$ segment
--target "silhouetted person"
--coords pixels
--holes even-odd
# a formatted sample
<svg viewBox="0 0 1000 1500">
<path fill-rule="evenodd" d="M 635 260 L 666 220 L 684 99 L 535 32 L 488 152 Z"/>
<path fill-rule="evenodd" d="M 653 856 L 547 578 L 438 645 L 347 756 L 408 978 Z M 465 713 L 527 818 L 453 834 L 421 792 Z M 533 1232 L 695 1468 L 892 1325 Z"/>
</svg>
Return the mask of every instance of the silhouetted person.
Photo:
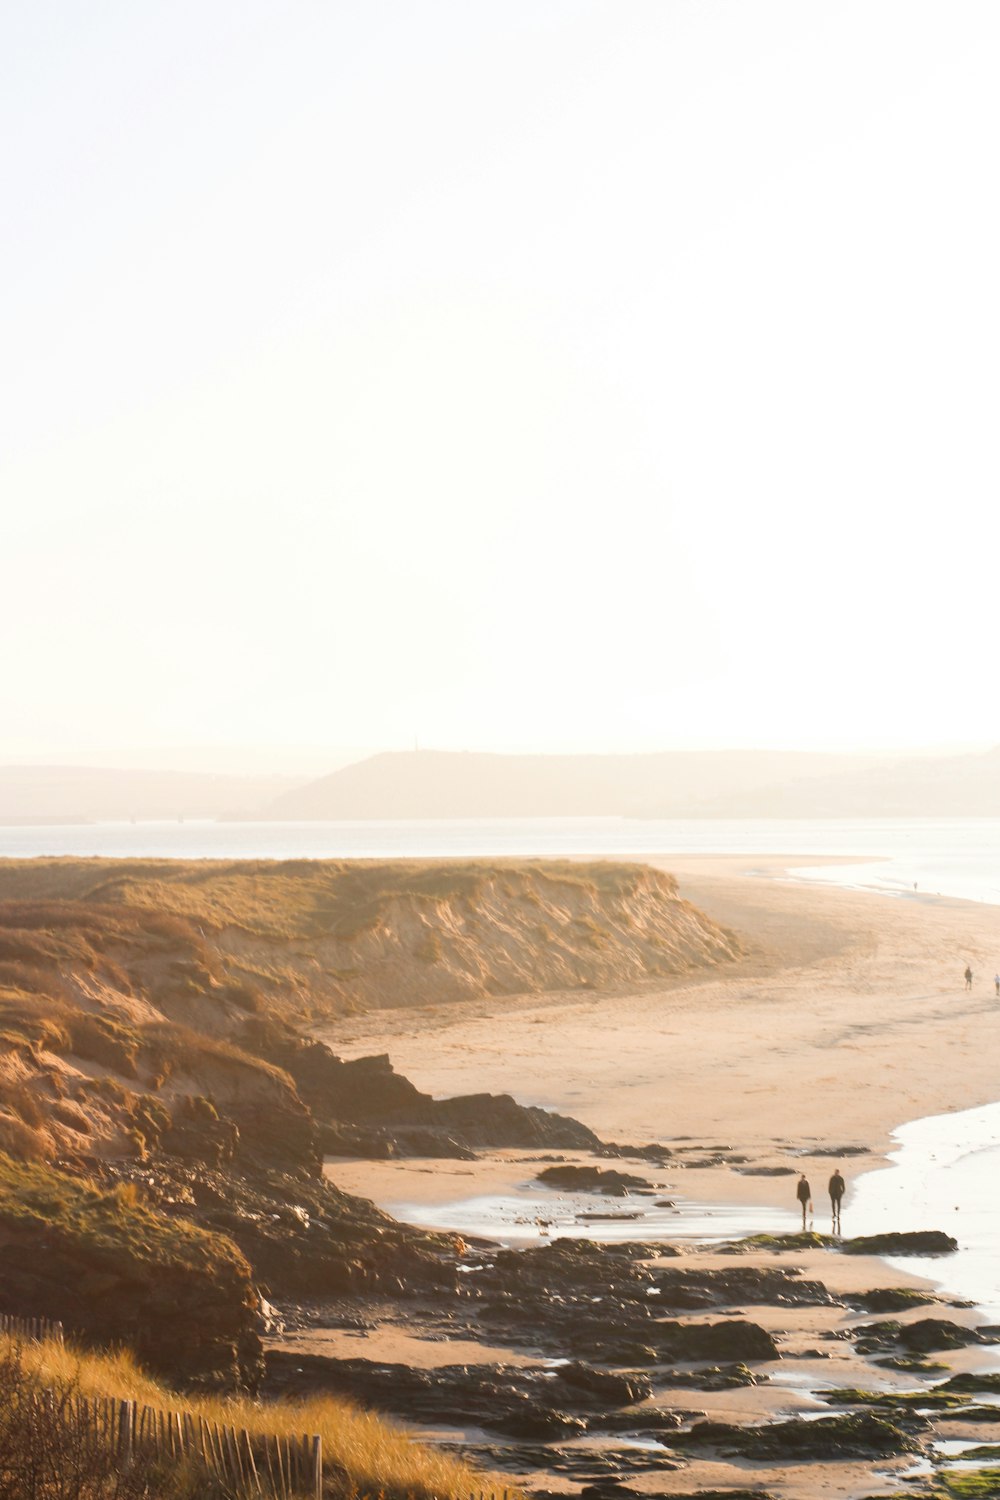
<svg viewBox="0 0 1000 1500">
<path fill-rule="evenodd" d="M 829 1192 L 831 1201 L 833 1228 L 835 1233 L 840 1230 L 841 1224 L 841 1207 L 846 1187 L 839 1165 L 829 1180 Z"/>
<path fill-rule="evenodd" d="M 802 1208 L 802 1227 L 804 1232 L 806 1228 L 807 1205 L 811 1205 L 811 1188 L 806 1176 L 802 1174 L 796 1187 L 796 1196 Z"/>
<path fill-rule="evenodd" d="M 973 972 L 968 964 L 964 972 L 965 989 L 970 992 L 972 988 Z"/>
<path fill-rule="evenodd" d="M 1000 973 L 996 973 L 994 981 L 996 994 L 1000 998 Z"/>
</svg>

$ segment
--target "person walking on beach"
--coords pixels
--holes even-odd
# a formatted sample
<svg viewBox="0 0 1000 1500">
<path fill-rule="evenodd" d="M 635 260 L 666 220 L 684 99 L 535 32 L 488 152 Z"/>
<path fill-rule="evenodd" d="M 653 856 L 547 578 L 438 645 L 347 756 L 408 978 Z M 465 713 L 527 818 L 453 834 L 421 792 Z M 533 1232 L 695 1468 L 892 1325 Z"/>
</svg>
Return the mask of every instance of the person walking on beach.
<svg viewBox="0 0 1000 1500">
<path fill-rule="evenodd" d="M 846 1187 L 839 1165 L 829 1180 L 829 1192 L 831 1201 L 833 1233 L 839 1232 L 841 1227 L 841 1207 Z"/>
<path fill-rule="evenodd" d="M 796 1187 L 796 1196 L 801 1206 L 802 1212 L 802 1230 L 806 1229 L 807 1204 L 811 1209 L 811 1188 L 806 1176 L 802 1174 Z"/>
<path fill-rule="evenodd" d="M 969 964 L 968 963 L 964 972 L 965 986 L 966 991 L 971 991 L 972 987 L 973 973 Z"/>
<path fill-rule="evenodd" d="M 994 981 L 995 985 L 995 989 L 997 997 L 1000 997 L 1000 973 L 996 973 Z"/>
</svg>

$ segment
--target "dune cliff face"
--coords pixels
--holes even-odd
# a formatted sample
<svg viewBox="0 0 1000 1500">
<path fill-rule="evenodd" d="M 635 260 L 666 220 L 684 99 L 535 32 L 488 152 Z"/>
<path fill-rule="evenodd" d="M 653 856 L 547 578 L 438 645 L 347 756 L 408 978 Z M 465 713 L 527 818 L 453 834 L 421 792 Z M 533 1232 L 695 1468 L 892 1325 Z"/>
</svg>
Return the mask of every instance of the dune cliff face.
<svg viewBox="0 0 1000 1500">
<path fill-rule="evenodd" d="M 0 924 L 5 896 L 67 901 L 65 921 L 93 906 L 127 926 L 120 950 L 144 993 L 175 1019 L 218 1030 L 234 1008 L 279 1005 L 282 1013 L 317 1018 L 359 1009 L 581 987 L 608 987 L 689 972 L 737 957 L 739 941 L 679 897 L 673 877 L 646 867 L 613 863 L 275 862 L 190 864 L 59 860 L 0 864 Z M 3 935 L 0 927 L 0 979 L 2 984 Z M 148 938 L 144 956 L 135 951 Z"/>
<path fill-rule="evenodd" d="M 601 1146 L 585 1126 L 499 1095 L 437 1102 L 394 1073 L 388 1058 L 343 1062 L 306 1034 L 307 1023 L 348 1010 L 560 989 L 609 988 L 712 966 L 737 956 L 739 942 L 679 897 L 672 878 L 640 866 L 536 864 L 147 863 L 56 860 L 0 864 L 0 1310 L 60 1317 L 94 1338 L 127 1338 L 172 1375 L 227 1384 L 252 1381 L 259 1348 L 254 1283 L 305 1296 L 363 1284 L 424 1285 L 446 1273 L 428 1238 L 382 1219 L 320 1177 L 322 1153 L 463 1155 L 482 1145 Z M 184 1314 L 173 1330 L 159 1287 Z M 78 1298 L 74 1267 L 85 1273 L 87 1297 Z"/>
<path fill-rule="evenodd" d="M 338 1012 L 580 988 L 604 988 L 688 972 L 736 957 L 739 943 L 678 896 L 673 878 L 655 871 L 608 866 L 585 873 L 553 867 L 470 870 L 450 881 L 444 871 L 427 888 L 419 878 L 390 879 L 375 895 L 351 902 L 307 934 L 293 933 L 279 940 L 230 928 L 219 933 L 219 946 L 228 961 L 267 976 L 278 966 L 293 984 L 303 1010 L 316 1016 Z"/>
<path fill-rule="evenodd" d="M 270 1017 L 297 1024 L 373 1007 L 449 1002 L 474 997 L 620 986 L 698 970 L 736 957 L 739 941 L 679 897 L 672 877 L 645 867 L 616 864 L 499 863 L 161 863 L 56 860 L 0 863 L 0 1148 L 25 1157 L 138 1154 L 162 1147 L 182 1156 L 194 1140 L 216 1165 L 238 1156 L 316 1164 L 310 1116 L 284 1063 L 242 1038 L 249 1019 Z"/>
</svg>

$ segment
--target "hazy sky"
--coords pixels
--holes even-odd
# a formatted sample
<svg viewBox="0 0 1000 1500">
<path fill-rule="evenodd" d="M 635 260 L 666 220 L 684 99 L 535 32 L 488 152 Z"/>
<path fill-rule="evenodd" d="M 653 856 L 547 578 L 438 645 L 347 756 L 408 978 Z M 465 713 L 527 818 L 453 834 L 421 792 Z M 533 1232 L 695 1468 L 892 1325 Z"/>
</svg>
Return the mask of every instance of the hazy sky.
<svg viewBox="0 0 1000 1500">
<path fill-rule="evenodd" d="M 588 749 L 726 745 L 891 745 L 999 739 L 995 656 L 1000 612 L 1000 190 L 1000 8 L 991 0 L 272 0 L 33 0 L 0 8 L 0 106 L 5 224 L 0 243 L 4 702 L 0 758 L 155 745 L 377 746 Z"/>
</svg>

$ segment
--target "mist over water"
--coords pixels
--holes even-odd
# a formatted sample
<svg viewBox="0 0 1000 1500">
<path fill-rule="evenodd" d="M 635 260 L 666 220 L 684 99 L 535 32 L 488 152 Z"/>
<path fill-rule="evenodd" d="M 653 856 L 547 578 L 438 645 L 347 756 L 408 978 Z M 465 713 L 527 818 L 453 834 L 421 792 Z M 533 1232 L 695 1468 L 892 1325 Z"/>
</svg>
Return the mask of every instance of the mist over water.
<svg viewBox="0 0 1000 1500">
<path fill-rule="evenodd" d="M 79 857 L 211 859 L 561 857 L 584 855 L 620 858 L 676 854 L 741 854 L 858 857 L 859 863 L 794 869 L 797 878 L 908 895 L 943 895 L 1000 905 L 1000 819 L 715 820 L 711 819 L 644 820 L 619 818 L 304 822 L 156 822 L 0 827 L 0 857 L 75 856 Z"/>
</svg>

